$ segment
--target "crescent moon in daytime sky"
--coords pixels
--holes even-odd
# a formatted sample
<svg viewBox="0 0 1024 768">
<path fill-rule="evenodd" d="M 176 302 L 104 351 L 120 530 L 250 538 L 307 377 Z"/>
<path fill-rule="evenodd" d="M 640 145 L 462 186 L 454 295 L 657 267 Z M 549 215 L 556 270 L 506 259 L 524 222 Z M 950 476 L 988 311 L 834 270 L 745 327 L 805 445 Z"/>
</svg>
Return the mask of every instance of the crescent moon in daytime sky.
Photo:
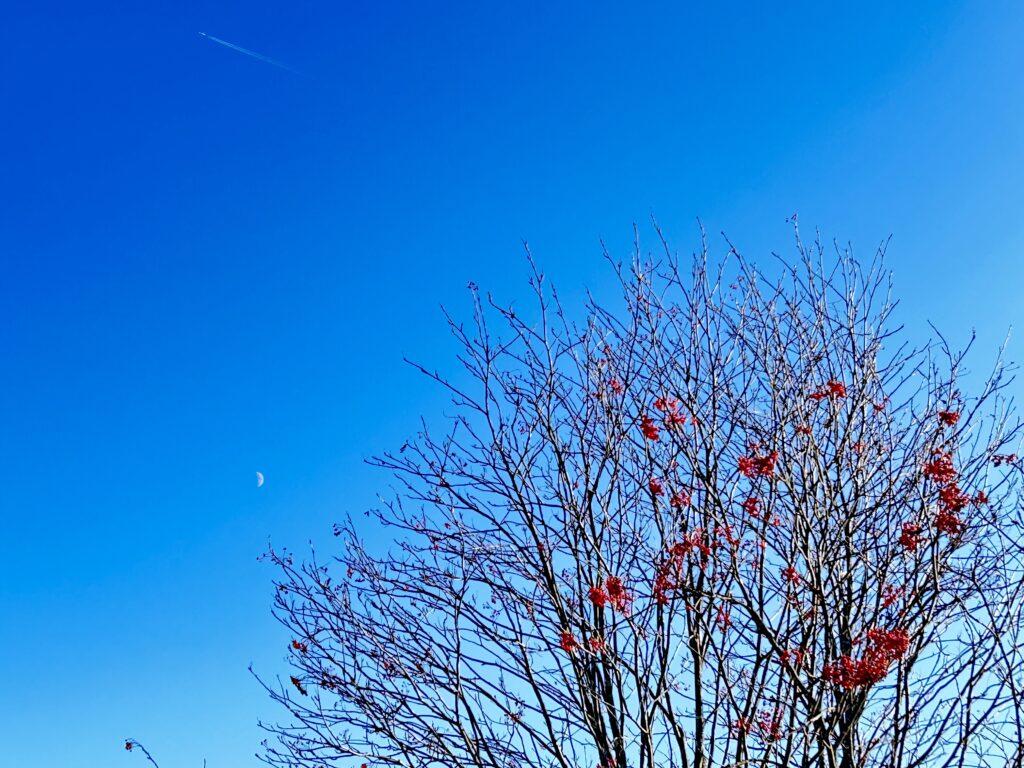
<svg viewBox="0 0 1024 768">
<path fill-rule="evenodd" d="M 257 487 L 262 487 L 264 483 L 264 475 L 260 472 L 256 472 L 256 483 Z"/>
</svg>

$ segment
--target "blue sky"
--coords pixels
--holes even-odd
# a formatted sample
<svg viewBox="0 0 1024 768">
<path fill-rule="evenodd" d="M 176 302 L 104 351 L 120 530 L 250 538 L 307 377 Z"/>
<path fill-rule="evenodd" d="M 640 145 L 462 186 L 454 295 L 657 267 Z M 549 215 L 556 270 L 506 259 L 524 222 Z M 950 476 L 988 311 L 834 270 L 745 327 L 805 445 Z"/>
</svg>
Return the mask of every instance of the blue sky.
<svg viewBox="0 0 1024 768">
<path fill-rule="evenodd" d="M 142 764 L 120 747 L 126 735 L 143 740 L 167 768 L 253 766 L 260 718 L 278 714 L 245 669 L 282 673 L 287 638 L 269 617 L 271 570 L 255 561 L 269 539 L 299 549 L 311 538 L 330 547 L 329 523 L 371 505 L 388 480 L 361 464 L 363 457 L 399 445 L 423 416 L 439 415 L 443 396 L 401 362 L 404 355 L 441 367 L 452 364 L 439 304 L 467 313 L 469 279 L 506 301 L 528 298 L 522 239 L 565 294 L 610 285 L 598 240 L 625 258 L 636 221 L 647 238 L 652 213 L 681 252 L 698 245 L 697 216 L 754 258 L 791 246 L 790 214 L 867 254 L 889 234 L 902 320 L 917 334 L 930 318 L 957 343 L 979 330 L 979 368 L 1018 317 L 1024 246 L 1021 185 L 1024 178 L 1024 10 L 1012 2 L 862 3 L 839 9 L 820 3 L 505 3 L 176 3 L 117 8 L 43 1 L 7 9 L 0 31 L 3 175 L 0 191 L 0 378 L 0 532 L 5 552 L 0 560 L 0 719 L 5 765 L 89 768 Z M 295 74 L 199 37 L 202 31 L 288 64 Z"/>
</svg>

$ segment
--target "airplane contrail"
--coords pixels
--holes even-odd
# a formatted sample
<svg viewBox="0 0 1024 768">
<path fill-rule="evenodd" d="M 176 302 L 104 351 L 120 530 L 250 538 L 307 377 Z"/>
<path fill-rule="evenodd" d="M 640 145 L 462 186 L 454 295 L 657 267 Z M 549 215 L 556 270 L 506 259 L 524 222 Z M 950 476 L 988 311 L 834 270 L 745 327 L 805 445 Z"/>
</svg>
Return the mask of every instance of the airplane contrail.
<svg viewBox="0 0 1024 768">
<path fill-rule="evenodd" d="M 296 74 L 301 74 L 300 72 L 276 60 L 256 52 L 234 44 L 203 32 L 197 33 L 202 37 L 226 47 L 236 51 L 240 52 L 256 59 Z"/>
</svg>

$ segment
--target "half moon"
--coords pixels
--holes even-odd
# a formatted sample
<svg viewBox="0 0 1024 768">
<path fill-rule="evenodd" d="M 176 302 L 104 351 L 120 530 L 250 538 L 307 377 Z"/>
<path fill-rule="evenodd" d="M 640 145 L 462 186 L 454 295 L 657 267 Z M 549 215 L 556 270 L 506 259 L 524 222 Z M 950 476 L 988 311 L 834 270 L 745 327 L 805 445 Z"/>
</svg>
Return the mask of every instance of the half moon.
<svg viewBox="0 0 1024 768">
<path fill-rule="evenodd" d="M 257 487 L 262 487 L 264 483 L 264 475 L 260 472 L 256 472 L 256 483 Z"/>
</svg>

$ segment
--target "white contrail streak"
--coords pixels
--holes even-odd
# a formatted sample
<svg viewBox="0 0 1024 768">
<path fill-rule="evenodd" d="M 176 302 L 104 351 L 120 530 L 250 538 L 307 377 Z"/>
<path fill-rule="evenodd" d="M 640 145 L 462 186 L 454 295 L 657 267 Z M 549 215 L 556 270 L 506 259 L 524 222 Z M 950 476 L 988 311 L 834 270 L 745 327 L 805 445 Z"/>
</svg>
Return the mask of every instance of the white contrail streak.
<svg viewBox="0 0 1024 768">
<path fill-rule="evenodd" d="M 197 33 L 202 37 L 226 47 L 236 51 L 240 52 L 256 59 L 296 74 L 302 74 L 286 65 L 276 60 L 256 52 L 202 32 Z"/>
</svg>

